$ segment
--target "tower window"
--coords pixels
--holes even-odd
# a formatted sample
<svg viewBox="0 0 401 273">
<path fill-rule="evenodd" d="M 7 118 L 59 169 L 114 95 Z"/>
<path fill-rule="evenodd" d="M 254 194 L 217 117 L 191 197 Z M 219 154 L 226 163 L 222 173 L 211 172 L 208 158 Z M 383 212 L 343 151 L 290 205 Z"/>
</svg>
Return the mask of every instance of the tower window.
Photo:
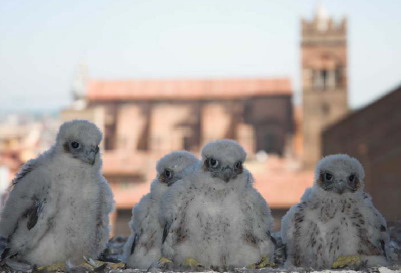
<svg viewBox="0 0 401 273">
<path fill-rule="evenodd" d="M 318 70 L 313 70 L 313 87 L 316 89 L 320 89 L 320 71 Z"/>
<path fill-rule="evenodd" d="M 328 89 L 329 85 L 330 85 L 329 80 L 329 71 L 325 69 L 321 69 L 323 70 L 315 70 L 313 73 L 313 86 L 315 89 L 324 90 Z"/>
<path fill-rule="evenodd" d="M 335 71 L 335 82 L 336 86 L 341 86 L 341 69 L 339 68 L 338 67 Z"/>
<path fill-rule="evenodd" d="M 321 75 L 321 86 L 320 88 L 324 90 L 326 90 L 328 86 L 328 71 L 326 70 L 321 70 L 320 77 Z"/>
</svg>

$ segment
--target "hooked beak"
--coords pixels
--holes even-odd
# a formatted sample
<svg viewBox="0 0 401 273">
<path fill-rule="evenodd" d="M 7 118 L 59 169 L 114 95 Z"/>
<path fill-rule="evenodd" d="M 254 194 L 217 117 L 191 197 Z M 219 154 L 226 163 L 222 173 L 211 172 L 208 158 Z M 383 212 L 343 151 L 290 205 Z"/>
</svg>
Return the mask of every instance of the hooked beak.
<svg viewBox="0 0 401 273">
<path fill-rule="evenodd" d="M 97 146 L 91 146 L 90 149 L 86 150 L 85 155 L 85 161 L 90 164 L 93 165 L 94 165 L 96 158 L 96 156 L 99 151 L 99 147 Z"/>
<path fill-rule="evenodd" d="M 334 188 L 335 191 L 340 194 L 343 194 L 347 187 L 346 182 L 342 180 L 341 180 L 337 183 L 336 184 Z"/>
<path fill-rule="evenodd" d="M 222 177 L 221 175 L 222 180 L 224 180 L 227 184 L 233 176 L 233 170 L 228 166 L 226 166 L 222 171 Z"/>
</svg>

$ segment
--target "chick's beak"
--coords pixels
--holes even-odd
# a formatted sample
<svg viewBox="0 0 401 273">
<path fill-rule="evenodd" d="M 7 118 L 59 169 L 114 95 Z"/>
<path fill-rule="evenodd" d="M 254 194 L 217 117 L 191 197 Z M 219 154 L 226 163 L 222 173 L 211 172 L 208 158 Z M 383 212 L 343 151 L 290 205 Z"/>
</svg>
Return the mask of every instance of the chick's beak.
<svg viewBox="0 0 401 273">
<path fill-rule="evenodd" d="M 226 183 L 229 182 L 233 175 L 233 170 L 228 166 L 226 167 L 222 170 L 222 178 Z"/>
<path fill-rule="evenodd" d="M 97 146 L 92 146 L 86 151 L 85 156 L 86 160 L 89 164 L 94 165 L 96 158 L 97 153 L 99 152 L 99 147 Z"/>
<path fill-rule="evenodd" d="M 346 183 L 342 180 L 341 180 L 337 183 L 336 183 L 335 187 L 335 191 L 340 194 L 343 194 L 347 187 Z"/>
</svg>

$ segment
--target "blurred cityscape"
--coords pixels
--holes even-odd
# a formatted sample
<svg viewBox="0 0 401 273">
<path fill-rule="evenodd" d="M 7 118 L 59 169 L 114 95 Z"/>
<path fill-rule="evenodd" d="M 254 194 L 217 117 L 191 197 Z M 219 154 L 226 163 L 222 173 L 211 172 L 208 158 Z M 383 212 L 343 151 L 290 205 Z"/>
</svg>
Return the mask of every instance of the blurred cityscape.
<svg viewBox="0 0 401 273">
<path fill-rule="evenodd" d="M 236 139 L 246 150 L 249 156 L 245 166 L 253 173 L 256 187 L 267 200 L 276 219 L 275 228 L 279 228 L 281 216 L 293 205 L 299 201 L 305 189 L 313 184 L 313 167 L 323 155 L 333 153 L 347 153 L 360 159 L 366 170 L 366 190 L 371 194 L 376 205 L 390 222 L 401 219 L 401 167 L 401 87 L 391 91 L 384 97 L 357 111 L 350 111 L 348 104 L 347 19 L 335 20 L 328 16 L 322 7 L 316 11 L 313 19 L 301 19 L 301 61 L 302 104 L 294 104 L 292 81 L 291 77 L 185 79 L 153 80 L 102 80 L 89 77 L 88 68 L 81 64 L 73 84 L 74 103 L 54 115 L 9 115 L 0 117 L 0 192 L 4 203 L 11 180 L 22 164 L 47 149 L 53 144 L 58 127 L 62 122 L 73 119 L 88 119 L 97 124 L 105 134 L 102 144 L 103 171 L 113 190 L 116 202 L 116 212 L 112 215 L 113 234 L 129 235 L 128 222 L 131 217 L 131 209 L 149 189 L 150 184 L 155 176 L 155 164 L 159 158 L 170 151 L 185 149 L 198 154 L 202 146 L 209 141 L 222 138 Z"/>
</svg>

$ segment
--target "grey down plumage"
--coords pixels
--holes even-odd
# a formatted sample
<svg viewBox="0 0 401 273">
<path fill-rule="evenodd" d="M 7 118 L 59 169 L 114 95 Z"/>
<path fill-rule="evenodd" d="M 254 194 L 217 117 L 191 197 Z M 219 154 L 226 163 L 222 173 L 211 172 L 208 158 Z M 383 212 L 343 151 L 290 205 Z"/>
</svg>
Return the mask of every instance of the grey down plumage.
<svg viewBox="0 0 401 273">
<path fill-rule="evenodd" d="M 386 251 L 389 238 L 385 219 L 374 206 L 370 197 L 363 191 L 364 185 L 364 170 L 359 161 L 347 155 L 340 154 L 327 156 L 320 161 L 316 168 L 313 188 L 307 189 L 300 202 L 292 207 L 283 218 L 281 232 L 283 240 L 287 247 L 287 266 L 322 268 L 331 268 L 334 261 L 341 256 L 360 256 L 363 262 L 369 266 L 387 264 Z"/>
<path fill-rule="evenodd" d="M 54 145 L 47 151 L 26 163 L 21 169 L 13 182 L 12 190 L 1 214 L 0 227 L 0 235 L 4 242 L 1 252 L 4 259 L 14 259 L 34 265 L 47 265 L 67 261 L 73 264 L 83 262 L 83 256 L 96 258 L 105 247 L 109 236 L 109 222 L 108 215 L 111 211 L 113 206 L 113 198 L 111 190 L 107 182 L 101 173 L 102 162 L 98 146 L 102 138 L 102 134 L 94 124 L 83 120 L 74 120 L 63 124 L 60 128 Z"/>
<path fill-rule="evenodd" d="M 257 263 L 265 256 L 273 261 L 274 247 L 270 234 L 273 219 L 269 208 L 265 200 L 253 187 L 251 174 L 243 166 L 246 157 L 246 153 L 240 145 L 232 140 L 219 140 L 208 144 L 202 149 L 202 162 L 192 174 L 174 184 L 162 200 L 161 220 L 167 231 L 162 249 L 162 255 L 170 259 L 178 266 L 182 265 L 188 257 L 194 259 L 206 268 L 221 269 L 241 267 Z"/>
<path fill-rule="evenodd" d="M 130 267 L 142 269 L 148 269 L 152 264 L 156 263 L 161 256 L 161 249 L 163 233 L 163 227 L 160 223 L 159 219 L 160 209 L 160 203 L 164 193 L 177 181 L 184 178 L 187 175 L 192 172 L 195 166 L 199 161 L 194 155 L 186 151 L 175 151 L 166 155 L 159 160 L 156 167 L 157 172 L 157 176 L 152 183 L 150 193 L 146 194 L 132 210 L 133 215 L 129 224 L 131 229 L 131 234 L 124 248 L 124 260 Z"/>
</svg>

